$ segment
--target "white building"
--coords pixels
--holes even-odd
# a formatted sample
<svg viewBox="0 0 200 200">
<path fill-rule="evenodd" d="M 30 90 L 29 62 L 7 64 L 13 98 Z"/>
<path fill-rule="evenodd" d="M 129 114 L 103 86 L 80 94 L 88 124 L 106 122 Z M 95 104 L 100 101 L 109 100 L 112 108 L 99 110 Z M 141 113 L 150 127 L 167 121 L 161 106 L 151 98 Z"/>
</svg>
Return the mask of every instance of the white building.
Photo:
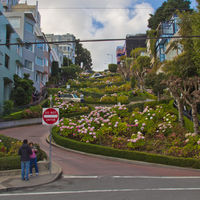
<svg viewBox="0 0 200 200">
<path fill-rule="evenodd" d="M 70 58 L 69 59 L 73 62 L 71 63 L 75 64 L 75 46 L 76 48 L 75 40 L 75 36 L 71 34 L 67 33 L 68 34 L 62 35 L 46 34 L 46 37 L 49 42 L 52 42 L 57 41 L 55 42 L 70 41 L 66 43 L 62 43 L 57 45 L 60 51 L 62 51 L 64 57 Z M 51 45 L 54 46 L 55 49 L 55 45 Z"/>
</svg>

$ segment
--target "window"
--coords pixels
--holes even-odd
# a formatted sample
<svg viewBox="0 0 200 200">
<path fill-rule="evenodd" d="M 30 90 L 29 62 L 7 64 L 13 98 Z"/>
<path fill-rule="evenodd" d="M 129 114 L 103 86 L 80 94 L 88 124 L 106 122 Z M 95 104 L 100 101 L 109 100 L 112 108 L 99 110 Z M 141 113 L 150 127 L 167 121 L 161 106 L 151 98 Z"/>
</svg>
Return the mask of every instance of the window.
<svg viewBox="0 0 200 200">
<path fill-rule="evenodd" d="M 46 44 L 44 44 L 44 49 L 47 53 L 48 51 L 48 45 Z"/>
<path fill-rule="evenodd" d="M 9 18 L 9 21 L 13 28 L 20 28 L 20 17 L 11 17 L 13 18 Z"/>
<path fill-rule="evenodd" d="M 38 82 L 39 82 L 39 75 L 37 71 L 36 74 L 35 81 Z"/>
<path fill-rule="evenodd" d="M 46 75 L 46 82 L 48 82 L 48 75 Z"/>
<path fill-rule="evenodd" d="M 28 50 L 33 52 L 33 46 L 34 45 L 25 43 L 25 48 L 28 49 Z"/>
<path fill-rule="evenodd" d="M 8 68 L 9 68 L 9 64 L 10 58 L 6 53 L 5 56 L 5 67 Z"/>
<path fill-rule="evenodd" d="M 0 50 L 0 66 L 3 65 L 3 55 L 4 55 Z"/>
<path fill-rule="evenodd" d="M 45 66 L 48 66 L 48 59 L 45 59 Z"/>
<path fill-rule="evenodd" d="M 22 57 L 22 47 L 19 45 L 17 45 L 17 54 Z"/>
<path fill-rule="evenodd" d="M 27 22 L 25 22 L 25 30 L 28 32 L 33 33 L 33 25 Z"/>
<path fill-rule="evenodd" d="M 44 66 L 44 62 L 42 58 L 38 57 L 36 57 L 36 64 L 39 66 Z"/>
<path fill-rule="evenodd" d="M 11 32 L 12 34 L 11 29 L 8 25 L 6 28 L 6 41 L 7 45 L 5 45 L 9 48 L 10 47 L 9 42 L 10 44 Z"/>
<path fill-rule="evenodd" d="M 37 48 L 41 49 L 42 51 L 44 46 L 43 44 L 37 44 L 37 46 L 36 44 Z M 43 41 L 39 41 L 37 42 L 41 42 Z"/>
<path fill-rule="evenodd" d="M 33 69 L 33 63 L 31 61 L 25 60 L 25 66 L 23 66 L 27 69 L 32 71 Z"/>
<path fill-rule="evenodd" d="M 41 74 L 41 80 L 44 81 L 44 76 L 45 75 Z"/>
<path fill-rule="evenodd" d="M 16 72 L 16 74 L 20 77 L 22 77 L 21 67 L 17 65 Z"/>
</svg>

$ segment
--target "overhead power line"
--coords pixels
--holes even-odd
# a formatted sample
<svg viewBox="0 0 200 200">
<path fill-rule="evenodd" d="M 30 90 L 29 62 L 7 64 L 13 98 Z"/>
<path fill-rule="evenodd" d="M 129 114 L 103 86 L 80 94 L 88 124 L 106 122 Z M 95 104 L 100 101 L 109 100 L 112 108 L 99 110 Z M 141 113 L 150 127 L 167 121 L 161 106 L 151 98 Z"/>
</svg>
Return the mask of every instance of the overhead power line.
<svg viewBox="0 0 200 200">
<path fill-rule="evenodd" d="M 54 45 L 69 43 L 75 43 L 79 42 L 82 43 L 99 42 L 106 42 L 121 41 L 142 40 L 146 39 L 146 40 L 150 39 L 151 40 L 168 39 L 173 39 L 171 38 L 178 39 L 195 39 L 195 38 L 199 39 L 200 37 L 200 35 L 195 35 L 193 36 L 171 36 L 157 37 L 153 37 L 135 36 L 127 38 L 105 39 L 91 39 L 81 40 L 77 40 L 69 41 L 71 40 L 61 41 L 54 41 L 50 42 L 46 41 L 38 42 L 28 42 L 6 43 L 0 43 L 0 46 L 11 45 L 17 45 L 34 44 L 56 44 Z"/>
<path fill-rule="evenodd" d="M 40 10 L 133 10 L 138 9 L 147 10 L 151 10 L 154 8 L 150 7 L 141 7 L 135 6 L 133 7 L 53 7 L 55 8 L 49 7 L 39 7 Z M 175 9 L 167 9 L 167 11 L 177 11 L 175 10 L 184 11 L 190 11 L 193 9 L 179 9 L 173 8 Z M 18 7 L 20 8 L 14 8 L 17 9 L 22 10 L 25 8 L 22 8 Z"/>
</svg>

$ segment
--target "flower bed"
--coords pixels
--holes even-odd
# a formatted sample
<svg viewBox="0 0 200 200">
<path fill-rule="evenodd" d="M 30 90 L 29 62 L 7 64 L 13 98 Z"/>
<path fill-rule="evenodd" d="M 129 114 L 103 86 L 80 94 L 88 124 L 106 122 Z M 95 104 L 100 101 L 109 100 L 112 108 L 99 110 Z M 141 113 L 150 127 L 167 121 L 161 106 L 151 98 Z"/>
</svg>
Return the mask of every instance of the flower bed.
<svg viewBox="0 0 200 200">
<path fill-rule="evenodd" d="M 88 143 L 80 142 L 75 140 L 60 136 L 54 129 L 52 133 L 54 141 L 58 144 L 66 148 L 68 148 L 88 153 L 90 153 L 107 156 L 112 157 L 122 158 L 131 160 L 135 160 L 153 163 L 157 163 L 161 164 L 178 166 L 183 167 L 190 167 L 200 169 L 200 160 L 198 159 L 189 158 L 175 157 L 157 154 L 154 154 L 136 151 L 121 150 L 119 149 L 92 144 Z"/>
<path fill-rule="evenodd" d="M 68 117 L 90 112 L 92 108 L 91 107 L 81 103 L 71 103 L 67 102 L 60 98 L 56 95 L 53 98 L 53 105 L 54 103 L 53 107 L 55 108 L 59 108 L 60 116 L 61 117 Z"/>
<path fill-rule="evenodd" d="M 169 106 L 162 104 L 164 105 L 159 105 L 153 108 L 146 106 L 142 113 L 136 109 L 136 110 L 130 113 L 126 107 L 127 106 L 114 106 L 110 108 L 97 107 L 87 116 L 81 116 L 79 120 L 75 119 L 69 119 L 65 118 L 61 119 L 61 123 L 54 130 L 62 136 L 87 143 L 96 144 L 127 150 L 135 150 L 166 155 L 182 157 L 188 157 L 199 158 L 200 148 L 200 136 L 192 134 L 188 134 L 186 130 L 180 127 L 177 122 L 177 116 L 173 111 L 169 109 Z"/>
<path fill-rule="evenodd" d="M 20 168 L 20 159 L 18 155 L 18 151 L 22 144 L 22 141 L 17 140 L 12 138 L 1 135 L 0 136 L 0 170 L 18 169 Z M 44 153 L 36 143 L 35 145 L 38 150 L 37 156 L 38 160 L 42 160 L 47 157 L 45 151 Z"/>
</svg>

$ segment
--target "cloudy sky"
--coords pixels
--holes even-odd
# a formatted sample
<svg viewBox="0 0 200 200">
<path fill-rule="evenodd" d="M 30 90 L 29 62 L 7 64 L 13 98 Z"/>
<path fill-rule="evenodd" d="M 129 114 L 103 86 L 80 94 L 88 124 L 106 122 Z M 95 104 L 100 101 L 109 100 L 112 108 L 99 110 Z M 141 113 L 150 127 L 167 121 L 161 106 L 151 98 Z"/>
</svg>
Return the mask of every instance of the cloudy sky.
<svg viewBox="0 0 200 200">
<path fill-rule="evenodd" d="M 125 38 L 127 33 L 128 34 L 146 33 L 149 14 L 153 13 L 165 0 L 54 0 L 39 0 L 39 8 L 42 19 L 42 31 L 45 33 L 64 34 L 69 33 L 74 34 L 76 38 L 82 39 L 91 39 L 114 38 Z M 84 43 L 83 46 L 87 48 L 91 52 L 93 63 L 93 70 L 102 70 L 106 69 L 108 64 L 112 62 L 116 62 L 116 47 L 119 45 L 123 45 L 123 42 L 105 42 L 101 43 Z M 35 4 L 36 0 L 27 0 L 28 4 Z M 191 0 L 193 8 L 197 2 L 195 0 Z M 19 1 L 23 4 L 24 0 Z M 71 9 L 73 8 L 81 8 L 79 9 Z"/>
</svg>

